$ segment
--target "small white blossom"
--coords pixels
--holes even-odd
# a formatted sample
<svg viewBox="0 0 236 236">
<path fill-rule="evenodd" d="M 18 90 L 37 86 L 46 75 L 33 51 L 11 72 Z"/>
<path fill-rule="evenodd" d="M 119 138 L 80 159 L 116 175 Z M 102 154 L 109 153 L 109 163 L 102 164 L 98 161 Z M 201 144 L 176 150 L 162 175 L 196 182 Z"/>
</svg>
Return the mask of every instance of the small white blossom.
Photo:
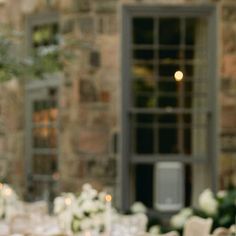
<svg viewBox="0 0 236 236">
<path fill-rule="evenodd" d="M 225 198 L 227 194 L 227 191 L 223 190 L 222 190 L 217 193 L 217 197 L 221 199 Z"/>
<path fill-rule="evenodd" d="M 83 185 L 82 189 L 83 193 L 84 191 L 88 191 L 92 189 L 92 186 L 88 183 L 87 183 Z"/>
<path fill-rule="evenodd" d="M 38 54 L 41 56 L 45 56 L 52 53 L 56 52 L 58 50 L 58 46 L 56 45 L 52 45 L 50 46 L 41 46 L 38 50 Z"/>
<path fill-rule="evenodd" d="M 173 216 L 172 215 L 170 222 L 172 227 L 176 229 L 181 229 L 183 228 L 185 223 L 187 219 L 187 217 L 181 214 L 177 214 Z"/>
<path fill-rule="evenodd" d="M 147 211 L 147 209 L 145 205 L 141 202 L 135 202 L 131 207 L 131 212 L 134 213 L 146 213 Z"/>
<path fill-rule="evenodd" d="M 185 208 L 181 210 L 180 213 L 182 215 L 186 217 L 187 218 L 193 215 L 193 210 L 190 208 Z"/>
<path fill-rule="evenodd" d="M 155 226 L 150 227 L 149 232 L 150 235 L 156 235 L 156 236 L 160 234 L 161 233 L 160 228 L 160 226 L 159 225 L 155 225 Z"/>
<path fill-rule="evenodd" d="M 65 209 L 65 201 L 63 197 L 59 196 L 60 197 L 56 197 L 54 200 L 54 212 L 55 214 L 59 214 L 61 212 Z"/>
<path fill-rule="evenodd" d="M 206 189 L 206 190 L 202 192 L 199 198 L 199 203 L 200 209 L 204 211 L 207 214 L 211 216 L 215 215 L 217 213 L 218 209 L 218 203 L 216 199 L 215 199 L 213 194 L 211 190 L 210 189 Z"/>
</svg>

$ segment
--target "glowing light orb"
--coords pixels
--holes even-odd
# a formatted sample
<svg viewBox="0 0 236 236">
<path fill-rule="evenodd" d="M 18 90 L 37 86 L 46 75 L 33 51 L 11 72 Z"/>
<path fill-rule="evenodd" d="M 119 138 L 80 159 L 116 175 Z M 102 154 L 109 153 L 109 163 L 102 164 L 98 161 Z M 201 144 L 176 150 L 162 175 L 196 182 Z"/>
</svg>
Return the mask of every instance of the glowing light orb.
<svg viewBox="0 0 236 236">
<path fill-rule="evenodd" d="M 184 76 L 183 72 L 179 71 L 176 71 L 174 75 L 175 80 L 177 81 L 181 81 L 182 80 Z"/>
</svg>

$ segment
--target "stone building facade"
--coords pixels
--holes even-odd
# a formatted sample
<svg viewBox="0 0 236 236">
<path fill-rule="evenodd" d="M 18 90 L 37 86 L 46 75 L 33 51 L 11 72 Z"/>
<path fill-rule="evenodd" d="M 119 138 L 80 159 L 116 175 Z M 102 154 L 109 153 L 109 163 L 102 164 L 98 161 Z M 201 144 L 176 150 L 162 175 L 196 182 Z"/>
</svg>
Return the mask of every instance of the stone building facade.
<svg viewBox="0 0 236 236">
<path fill-rule="evenodd" d="M 15 43 L 19 49 L 24 48 L 22 55 L 27 53 L 27 16 L 39 15 L 45 12 L 58 12 L 61 44 L 62 50 L 73 54 L 72 59 L 63 60 L 63 69 L 60 76 L 62 78 L 58 84 L 59 124 L 58 132 L 59 162 L 58 172 L 53 180 L 57 183 L 55 192 L 66 191 L 78 191 L 83 183 L 90 182 L 97 188 L 105 188 L 119 199 L 120 187 L 120 181 L 118 139 L 120 135 L 121 99 L 121 23 L 122 19 L 121 6 L 128 4 L 140 5 L 173 4 L 179 5 L 188 4 L 198 5 L 212 3 L 218 5 L 220 10 L 219 25 L 220 34 L 219 43 L 222 49 L 219 56 L 220 62 L 220 74 L 221 86 L 219 94 L 220 100 L 220 131 L 219 136 L 221 147 L 219 165 L 219 182 L 222 189 L 230 184 L 236 185 L 236 131 L 235 127 L 236 119 L 236 71 L 233 66 L 236 59 L 236 4 L 234 0 L 211 1 L 203 0 L 71 0 L 9 0 L 0 2 L 0 23 L 9 25 L 14 31 L 20 33 Z M 19 193 L 27 197 L 29 190 L 29 184 L 27 158 L 27 115 L 27 84 L 34 83 L 27 78 L 5 82 L 0 86 L 0 117 L 1 123 L 0 138 L 1 178 L 14 186 Z"/>
</svg>

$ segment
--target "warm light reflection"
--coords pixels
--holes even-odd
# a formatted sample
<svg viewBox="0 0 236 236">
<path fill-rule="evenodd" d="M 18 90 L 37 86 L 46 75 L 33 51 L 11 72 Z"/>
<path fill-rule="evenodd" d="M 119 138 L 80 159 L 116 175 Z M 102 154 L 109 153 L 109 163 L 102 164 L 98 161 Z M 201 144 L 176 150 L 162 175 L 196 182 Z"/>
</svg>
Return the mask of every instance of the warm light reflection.
<svg viewBox="0 0 236 236">
<path fill-rule="evenodd" d="M 108 194 L 108 195 L 105 196 L 105 200 L 108 202 L 111 202 L 112 200 L 112 196 Z"/>
<path fill-rule="evenodd" d="M 69 197 L 65 199 L 65 204 L 68 206 L 72 204 L 72 202 L 71 197 L 70 199 Z"/>
<path fill-rule="evenodd" d="M 174 75 L 175 80 L 177 81 L 181 81 L 183 79 L 184 75 L 182 71 L 176 71 Z"/>
<path fill-rule="evenodd" d="M 5 190 L 5 194 L 6 196 L 10 196 L 12 194 L 12 190 L 8 188 L 8 189 Z"/>
</svg>

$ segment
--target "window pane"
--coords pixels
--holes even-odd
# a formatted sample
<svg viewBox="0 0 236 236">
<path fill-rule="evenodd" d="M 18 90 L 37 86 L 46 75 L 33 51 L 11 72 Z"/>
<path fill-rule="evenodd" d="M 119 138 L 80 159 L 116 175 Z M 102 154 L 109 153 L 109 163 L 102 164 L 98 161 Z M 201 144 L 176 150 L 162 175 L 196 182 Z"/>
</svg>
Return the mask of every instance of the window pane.
<svg viewBox="0 0 236 236">
<path fill-rule="evenodd" d="M 137 64 L 137 63 L 133 65 L 132 72 L 133 78 L 137 79 L 141 79 L 146 80 L 146 82 L 150 81 L 154 79 L 154 72 L 153 65 L 148 65 L 143 63 L 141 64 Z"/>
<path fill-rule="evenodd" d="M 44 25 L 40 25 L 33 27 L 33 33 L 32 37 L 33 45 L 34 47 L 45 46 L 53 45 L 58 44 L 58 25 L 56 24 L 48 24 Z"/>
<path fill-rule="evenodd" d="M 159 139 L 158 137 L 159 145 L 159 152 L 163 154 L 174 153 L 179 153 L 177 139 L 177 128 L 160 128 L 159 131 Z"/>
<path fill-rule="evenodd" d="M 34 173 L 38 175 L 49 175 L 55 173 L 57 169 L 57 163 L 56 158 L 55 156 L 47 155 L 34 155 L 33 157 Z"/>
<path fill-rule="evenodd" d="M 155 85 L 154 80 L 147 78 L 143 78 L 145 79 L 137 79 L 133 80 L 133 105 L 136 107 L 144 107 L 148 108 L 156 106 L 155 105 L 155 95 L 154 93 L 155 89 Z"/>
<path fill-rule="evenodd" d="M 144 114 L 140 114 L 136 116 L 137 120 L 137 122 L 141 124 L 144 123 L 152 124 L 154 121 L 155 117 L 154 115 Z"/>
<path fill-rule="evenodd" d="M 50 148 L 56 148 L 57 144 L 57 130 L 54 128 L 50 128 L 49 130 L 48 145 Z"/>
<path fill-rule="evenodd" d="M 185 59 L 188 60 L 193 60 L 194 58 L 194 54 L 195 54 L 193 49 L 186 49 L 184 52 Z"/>
<path fill-rule="evenodd" d="M 178 101 L 177 96 L 159 96 L 158 101 L 158 107 L 162 108 L 171 107 L 177 107 L 178 103 Z"/>
<path fill-rule="evenodd" d="M 134 98 L 134 105 L 135 107 L 144 108 L 150 108 L 155 107 L 155 98 L 154 94 L 141 94 L 137 93 Z"/>
<path fill-rule="evenodd" d="M 194 76 L 194 66 L 193 65 L 185 64 L 185 74 L 186 76 L 190 76 L 190 77 Z"/>
<path fill-rule="evenodd" d="M 139 201 L 144 203 L 147 207 L 152 208 L 153 206 L 153 185 L 154 187 L 153 178 L 153 165 L 144 165 L 140 164 L 135 166 L 135 194 L 135 201 Z"/>
<path fill-rule="evenodd" d="M 191 154 L 192 152 L 192 133 L 191 128 L 186 128 L 184 131 L 184 153 L 187 154 Z"/>
<path fill-rule="evenodd" d="M 173 78 L 174 75 L 176 71 L 180 70 L 180 65 L 178 64 L 174 64 L 170 63 L 172 64 L 160 64 L 159 67 L 159 75 L 162 76 L 169 76 Z"/>
<path fill-rule="evenodd" d="M 47 127 L 44 127 L 40 128 L 34 128 L 33 131 L 33 147 L 36 148 L 46 148 L 48 147 L 48 143 L 49 131 Z"/>
<path fill-rule="evenodd" d="M 167 124 L 165 123 L 169 124 L 173 123 L 176 124 L 177 122 L 177 116 L 175 113 L 174 115 L 170 114 L 165 114 L 163 115 L 159 115 L 158 118 L 158 122 L 161 124 Z"/>
<path fill-rule="evenodd" d="M 154 144 L 153 146 L 154 133 L 152 128 L 137 128 L 136 131 L 136 141 L 135 145 L 136 149 L 135 152 L 138 154 L 150 154 L 154 152 Z"/>
<path fill-rule="evenodd" d="M 151 18 L 134 18 L 133 21 L 133 43 L 136 44 L 153 44 L 153 24 L 154 26 L 153 19 Z"/>
<path fill-rule="evenodd" d="M 179 45 L 181 41 L 180 23 L 180 19 L 176 18 L 163 18 L 159 20 L 159 44 L 164 45 Z"/>
<path fill-rule="evenodd" d="M 133 55 L 134 60 L 143 62 L 148 63 L 153 63 L 154 55 L 154 51 L 152 50 L 134 50 Z"/>
<path fill-rule="evenodd" d="M 170 77 L 172 78 L 166 78 L 166 81 L 159 81 L 158 84 L 158 91 L 161 92 L 177 92 L 177 84 L 174 79 L 175 78 Z"/>
<path fill-rule="evenodd" d="M 159 59 L 163 61 L 163 60 L 170 61 L 174 59 L 175 60 L 181 59 L 180 58 L 180 49 L 160 49 L 158 52 Z"/>
<path fill-rule="evenodd" d="M 193 45 L 195 44 L 196 30 L 197 19 L 191 18 L 187 18 L 185 22 L 186 26 L 185 43 L 188 45 Z"/>
</svg>

